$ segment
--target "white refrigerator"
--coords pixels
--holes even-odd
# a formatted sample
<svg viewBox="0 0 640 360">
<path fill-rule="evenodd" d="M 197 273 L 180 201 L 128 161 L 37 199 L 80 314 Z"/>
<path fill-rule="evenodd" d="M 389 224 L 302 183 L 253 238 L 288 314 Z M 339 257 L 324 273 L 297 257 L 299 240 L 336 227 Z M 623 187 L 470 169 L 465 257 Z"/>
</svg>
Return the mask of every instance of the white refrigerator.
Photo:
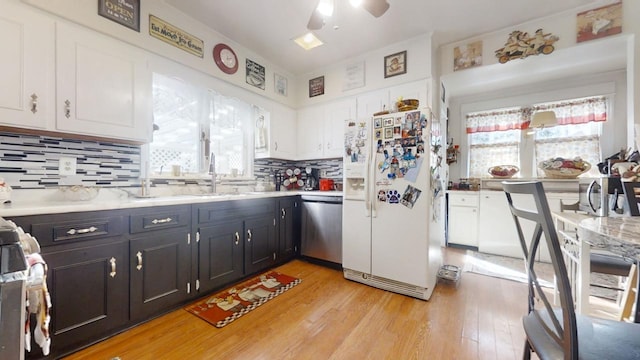
<svg viewBox="0 0 640 360">
<path fill-rule="evenodd" d="M 430 112 L 416 110 L 377 116 L 367 121 L 346 121 L 345 128 L 343 226 L 342 264 L 345 278 L 390 291 L 426 300 L 430 298 L 436 283 L 438 270 L 442 262 L 442 257 L 439 238 L 431 239 L 429 235 L 429 227 L 432 222 L 430 214 L 432 206 L 432 193 L 430 189 Z"/>
</svg>

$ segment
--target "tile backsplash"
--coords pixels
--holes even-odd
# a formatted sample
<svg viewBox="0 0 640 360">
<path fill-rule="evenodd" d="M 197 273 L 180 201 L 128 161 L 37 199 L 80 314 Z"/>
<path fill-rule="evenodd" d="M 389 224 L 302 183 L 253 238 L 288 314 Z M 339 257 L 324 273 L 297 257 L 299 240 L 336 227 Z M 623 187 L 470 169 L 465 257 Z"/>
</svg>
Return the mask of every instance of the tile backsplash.
<svg viewBox="0 0 640 360">
<path fill-rule="evenodd" d="M 56 187 L 60 185 L 71 184 L 80 184 L 88 186 L 131 186 L 139 182 L 141 158 L 140 146 L 110 143 L 98 141 L 89 141 L 66 139 L 56 137 L 18 134 L 0 132 L 0 176 L 14 188 L 19 189 L 39 189 Z M 59 176 L 59 162 L 61 157 L 77 158 L 77 166 L 76 175 L 70 176 Z"/>
<path fill-rule="evenodd" d="M 74 140 L 48 136 L 29 135 L 0 132 L 0 176 L 15 189 L 36 189 L 55 188 L 61 185 L 70 185 L 81 184 L 87 186 L 114 187 L 131 187 L 140 185 L 141 150 L 139 145 L 118 144 L 100 141 Z M 342 159 L 332 159 L 297 161 L 274 159 L 256 159 L 254 163 L 254 176 L 258 179 L 271 179 L 275 171 L 293 168 L 303 169 L 308 166 L 321 171 L 327 178 L 342 181 Z M 77 159 L 76 175 L 66 176 L 59 174 L 59 161 L 63 156 Z M 196 179 L 176 179 L 164 181 L 154 179 L 154 183 L 178 185 L 201 182 Z"/>
</svg>

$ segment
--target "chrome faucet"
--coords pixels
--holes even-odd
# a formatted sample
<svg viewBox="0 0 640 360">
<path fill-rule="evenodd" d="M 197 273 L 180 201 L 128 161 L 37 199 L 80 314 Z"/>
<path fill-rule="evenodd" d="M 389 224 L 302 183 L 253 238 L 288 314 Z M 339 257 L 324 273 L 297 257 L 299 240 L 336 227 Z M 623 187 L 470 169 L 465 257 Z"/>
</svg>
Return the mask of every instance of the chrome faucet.
<svg viewBox="0 0 640 360">
<path fill-rule="evenodd" d="M 211 193 L 216 193 L 216 181 L 215 162 L 215 155 L 211 152 L 209 168 L 209 173 L 211 177 Z"/>
</svg>

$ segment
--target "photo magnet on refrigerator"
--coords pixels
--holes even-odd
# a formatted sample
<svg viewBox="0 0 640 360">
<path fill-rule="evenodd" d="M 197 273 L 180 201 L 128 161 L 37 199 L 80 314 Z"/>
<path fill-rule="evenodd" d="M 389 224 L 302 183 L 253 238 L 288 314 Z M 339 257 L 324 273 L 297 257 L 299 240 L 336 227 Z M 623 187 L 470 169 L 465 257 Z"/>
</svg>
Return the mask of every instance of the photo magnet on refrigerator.
<svg viewBox="0 0 640 360">
<path fill-rule="evenodd" d="M 412 209 L 415 203 L 419 197 L 422 191 L 410 185 L 408 185 L 400 201 L 400 203 L 404 205 L 410 209 Z"/>
<path fill-rule="evenodd" d="M 387 191 L 387 199 L 390 204 L 397 204 L 399 201 L 400 196 L 397 190 L 392 189 Z"/>
</svg>

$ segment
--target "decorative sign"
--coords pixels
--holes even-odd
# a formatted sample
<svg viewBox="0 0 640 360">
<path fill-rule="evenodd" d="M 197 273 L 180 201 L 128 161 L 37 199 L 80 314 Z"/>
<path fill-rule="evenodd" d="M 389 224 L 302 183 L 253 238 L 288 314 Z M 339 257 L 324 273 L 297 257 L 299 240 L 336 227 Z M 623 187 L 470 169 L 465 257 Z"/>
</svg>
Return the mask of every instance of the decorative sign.
<svg viewBox="0 0 640 360">
<path fill-rule="evenodd" d="M 533 36 L 529 36 L 527 32 L 517 31 L 512 31 L 509 35 L 508 39 L 504 47 L 495 51 L 495 55 L 499 60 L 500 63 L 505 63 L 514 59 L 523 59 L 529 56 L 542 54 L 547 55 L 554 51 L 554 43 L 559 40 L 558 36 L 553 35 L 549 33 L 545 34 L 542 29 L 538 29 Z"/>
<path fill-rule="evenodd" d="M 384 77 L 386 78 L 398 75 L 404 74 L 407 72 L 406 61 L 407 51 L 403 51 L 398 53 L 390 55 L 384 57 Z"/>
<path fill-rule="evenodd" d="M 140 0 L 98 0 L 98 14 L 113 21 L 139 32 L 140 30 Z"/>
<path fill-rule="evenodd" d="M 309 97 L 313 97 L 324 94 L 324 76 L 322 76 L 309 80 Z"/>
<path fill-rule="evenodd" d="M 343 91 L 345 91 L 365 86 L 365 62 L 363 61 L 346 66 L 344 76 Z"/>
<path fill-rule="evenodd" d="M 246 59 L 246 82 L 251 85 L 264 90 L 265 88 L 265 67 L 251 60 Z"/>
<path fill-rule="evenodd" d="M 598 8 L 583 12 L 577 14 L 577 42 L 587 41 L 603 37 L 621 33 L 622 31 L 622 1 Z"/>
<path fill-rule="evenodd" d="M 287 78 L 283 76 L 276 73 L 274 73 L 274 89 L 276 93 L 283 96 L 287 96 Z"/>
<path fill-rule="evenodd" d="M 455 47 L 454 50 L 454 71 L 470 68 L 482 65 L 482 41 L 477 41 L 471 43 Z"/>
<path fill-rule="evenodd" d="M 197 56 L 203 58 L 203 54 L 204 44 L 202 40 L 178 28 L 173 26 L 158 18 L 152 15 L 149 15 L 149 31 L 150 35 L 176 47 Z"/>
</svg>

